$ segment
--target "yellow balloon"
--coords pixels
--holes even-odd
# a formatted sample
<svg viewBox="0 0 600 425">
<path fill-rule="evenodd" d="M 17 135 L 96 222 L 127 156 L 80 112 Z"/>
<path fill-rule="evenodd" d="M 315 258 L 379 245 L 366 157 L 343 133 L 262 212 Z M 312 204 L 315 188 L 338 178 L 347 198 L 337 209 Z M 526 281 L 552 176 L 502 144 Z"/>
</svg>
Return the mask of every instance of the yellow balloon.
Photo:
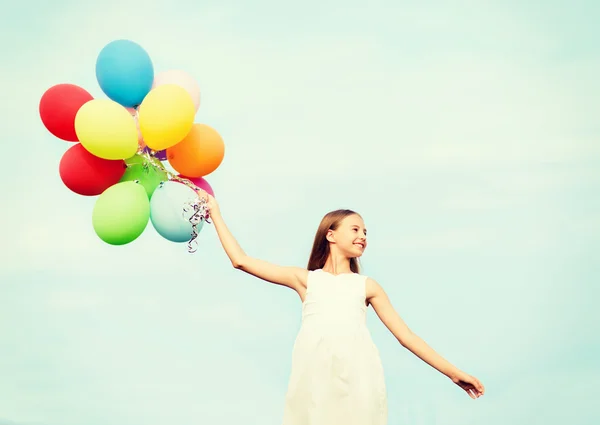
<svg viewBox="0 0 600 425">
<path fill-rule="evenodd" d="M 184 139 L 193 126 L 196 110 L 191 96 L 185 89 L 177 85 L 165 84 L 153 88 L 146 96 L 140 106 L 138 112 L 139 125 L 144 141 L 148 147 L 154 150 L 162 150 L 175 145 Z"/>
<path fill-rule="evenodd" d="M 104 159 L 115 160 L 130 158 L 138 151 L 138 135 L 135 120 L 123 106 L 109 99 L 94 99 L 84 104 L 78 111 L 75 118 L 75 130 L 81 144 L 87 151 L 96 156 Z"/>
</svg>

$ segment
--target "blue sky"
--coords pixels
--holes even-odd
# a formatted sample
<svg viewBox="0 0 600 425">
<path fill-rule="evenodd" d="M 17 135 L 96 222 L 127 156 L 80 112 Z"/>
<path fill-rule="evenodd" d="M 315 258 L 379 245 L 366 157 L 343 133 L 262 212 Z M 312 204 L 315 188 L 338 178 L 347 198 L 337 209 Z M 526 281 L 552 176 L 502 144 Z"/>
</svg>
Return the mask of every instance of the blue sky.
<svg viewBox="0 0 600 425">
<path fill-rule="evenodd" d="M 281 264 L 305 266 L 318 221 L 329 210 L 346 206 L 362 213 L 369 230 L 369 247 L 362 261 L 365 273 L 381 282 L 407 324 L 447 359 L 486 384 L 486 396 L 476 401 L 399 345 L 370 310 L 368 323 L 385 365 L 391 425 L 593 424 L 600 420 L 592 398 L 600 379 L 598 323 L 600 223 L 600 56 L 597 2 L 436 1 L 304 2 L 295 4 L 258 1 L 163 2 L 154 9 L 142 2 L 107 1 L 91 5 L 63 0 L 37 6 L 13 2 L 3 15 L 2 119 L 5 183 L 0 219 L 4 222 L 0 276 L 0 425 L 117 425 L 280 423 L 293 342 L 301 321 L 298 295 L 232 270 L 211 225 L 202 230 L 197 254 L 160 238 L 150 226 L 136 242 L 123 247 L 107 246 L 95 236 L 90 220 L 95 198 L 85 198 L 68 191 L 57 176 L 60 158 L 70 144 L 54 138 L 41 124 L 37 108 L 42 93 L 56 83 L 74 83 L 103 98 L 93 73 L 97 55 L 108 42 L 122 37 L 138 42 L 149 52 L 157 71 L 180 68 L 197 77 L 203 98 L 195 121 L 212 125 L 223 137 L 226 147 L 224 163 L 206 178 L 214 188 L 226 221 L 248 254 Z"/>
</svg>

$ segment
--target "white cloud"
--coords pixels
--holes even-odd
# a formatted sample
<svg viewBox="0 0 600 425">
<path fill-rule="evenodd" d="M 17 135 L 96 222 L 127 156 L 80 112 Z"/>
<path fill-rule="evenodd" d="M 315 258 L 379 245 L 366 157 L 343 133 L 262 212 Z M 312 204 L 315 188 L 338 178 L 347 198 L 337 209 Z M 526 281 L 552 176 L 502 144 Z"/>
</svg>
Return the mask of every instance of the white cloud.
<svg viewBox="0 0 600 425">
<path fill-rule="evenodd" d="M 225 323 L 231 326 L 237 331 L 245 332 L 246 331 L 257 331 L 257 324 L 241 309 L 239 304 L 224 301 L 217 304 L 199 306 L 188 309 L 185 313 L 186 318 L 193 324 L 204 325 L 211 323 Z"/>
<path fill-rule="evenodd" d="M 77 292 L 60 290 L 50 294 L 48 301 L 48 307 L 52 310 L 62 310 L 75 311 L 80 310 L 85 311 L 96 310 L 106 302 L 105 298 L 101 294 L 79 291 Z"/>
</svg>

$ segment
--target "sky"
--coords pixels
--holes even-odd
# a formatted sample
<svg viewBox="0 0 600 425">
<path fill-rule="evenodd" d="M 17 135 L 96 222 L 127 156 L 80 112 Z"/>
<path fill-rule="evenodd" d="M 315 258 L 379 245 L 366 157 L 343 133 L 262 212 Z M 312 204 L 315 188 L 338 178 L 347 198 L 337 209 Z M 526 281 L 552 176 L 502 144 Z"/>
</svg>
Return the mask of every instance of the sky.
<svg viewBox="0 0 600 425">
<path fill-rule="evenodd" d="M 195 121 L 215 127 L 225 142 L 225 160 L 208 177 L 228 225 L 247 254 L 279 264 L 305 267 L 315 231 L 324 213 L 342 207 L 359 211 L 369 230 L 369 246 L 362 259 L 363 273 L 379 281 L 410 328 L 453 364 L 482 381 L 487 393 L 477 401 L 397 343 L 370 308 L 367 324 L 382 357 L 388 393 L 389 425 L 597 424 L 600 417 L 594 398 L 600 378 L 599 310 L 600 170 L 600 5 L 594 1 L 383 1 L 308 1 L 287 4 L 270 0 L 142 3 L 109 1 L 89 3 L 60 0 L 35 5 L 13 1 L 2 14 L 3 95 L 0 104 L 5 188 L 0 215 L 3 224 L 0 278 L 0 425 L 118 425 L 280 423 L 294 340 L 301 321 L 299 296 L 288 289 L 266 283 L 232 268 L 210 224 L 201 229 L 197 253 L 161 238 L 150 225 L 139 239 L 121 248 L 105 244 L 93 232 L 91 214 L 96 198 L 79 196 L 65 187 L 57 174 L 61 156 L 71 145 L 50 135 L 41 122 L 37 108 L 43 92 L 57 83 L 79 84 L 97 98 L 106 98 L 95 79 L 95 61 L 100 50 L 111 41 L 125 38 L 139 43 L 150 54 L 156 72 L 181 68 L 195 77 L 201 88 L 201 104 Z"/>
</svg>

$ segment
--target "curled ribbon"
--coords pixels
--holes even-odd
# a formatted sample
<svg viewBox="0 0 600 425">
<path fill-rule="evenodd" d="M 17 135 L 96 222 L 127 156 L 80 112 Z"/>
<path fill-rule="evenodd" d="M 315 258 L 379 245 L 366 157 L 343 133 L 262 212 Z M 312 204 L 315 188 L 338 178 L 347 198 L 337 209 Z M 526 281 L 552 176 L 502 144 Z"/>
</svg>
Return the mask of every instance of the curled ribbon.
<svg viewBox="0 0 600 425">
<path fill-rule="evenodd" d="M 208 199 L 200 194 L 205 191 L 188 180 L 180 177 L 165 168 L 160 161 L 153 161 L 155 150 L 148 151 L 142 148 L 138 149 L 138 155 L 142 156 L 147 160 L 145 166 L 152 166 L 167 174 L 169 180 L 177 181 L 189 187 L 198 194 L 197 198 L 185 204 L 182 211 L 182 216 L 190 222 L 192 226 L 192 230 L 191 237 L 187 244 L 189 253 L 196 253 L 198 243 L 197 238 L 199 234 L 198 227 L 203 221 L 210 223 L 209 219 L 210 215 L 206 205 Z"/>
</svg>

